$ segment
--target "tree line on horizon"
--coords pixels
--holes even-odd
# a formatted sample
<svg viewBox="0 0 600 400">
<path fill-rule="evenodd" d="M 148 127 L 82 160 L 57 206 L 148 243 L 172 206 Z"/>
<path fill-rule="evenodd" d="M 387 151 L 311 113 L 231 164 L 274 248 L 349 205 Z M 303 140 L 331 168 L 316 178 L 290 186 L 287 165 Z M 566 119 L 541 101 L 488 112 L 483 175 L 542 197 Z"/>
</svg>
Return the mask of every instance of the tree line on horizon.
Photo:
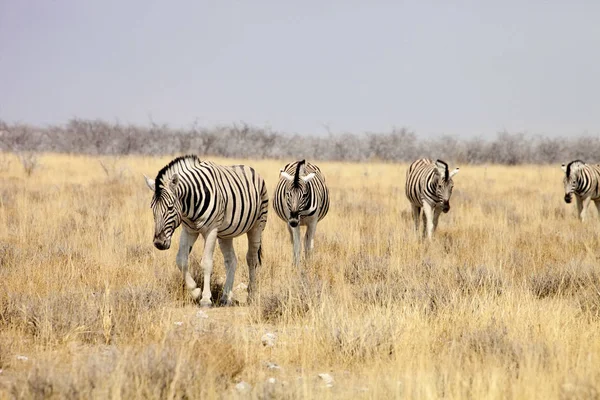
<svg viewBox="0 0 600 400">
<path fill-rule="evenodd" d="M 446 135 L 435 138 L 419 138 L 417 134 L 404 128 L 381 133 L 342 133 L 319 136 L 284 133 L 243 123 L 210 127 L 202 127 L 195 123 L 190 128 L 178 129 L 152 123 L 146 126 L 96 120 L 73 118 L 64 124 L 41 127 L 22 123 L 10 123 L 0 120 L 0 151 L 22 153 L 50 152 L 99 155 L 125 155 L 129 154 L 148 155 L 196 154 L 202 157 L 213 156 L 243 158 L 270 158 L 290 160 L 300 159 L 363 162 L 369 161 L 408 162 L 421 157 L 439 158 L 450 162 L 464 164 L 481 164 L 485 163 L 509 165 L 562 163 L 577 159 L 592 163 L 597 162 L 600 154 L 600 135 L 587 135 L 551 138 L 540 135 L 531 136 L 521 133 L 499 132 L 493 139 L 473 138 L 460 138 Z"/>
</svg>

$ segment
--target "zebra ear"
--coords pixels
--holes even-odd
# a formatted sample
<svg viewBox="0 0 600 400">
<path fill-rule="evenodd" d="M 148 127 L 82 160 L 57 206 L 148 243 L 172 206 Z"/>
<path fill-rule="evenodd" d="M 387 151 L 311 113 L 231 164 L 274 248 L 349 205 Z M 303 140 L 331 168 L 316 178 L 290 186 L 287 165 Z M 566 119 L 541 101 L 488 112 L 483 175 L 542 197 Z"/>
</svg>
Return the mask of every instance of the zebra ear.
<svg viewBox="0 0 600 400">
<path fill-rule="evenodd" d="M 155 180 L 153 179 L 148 178 L 146 175 L 144 175 L 145 181 L 147 185 L 150 189 L 150 190 L 155 191 Z"/>
<path fill-rule="evenodd" d="M 566 168 L 567 169 L 565 164 L 564 163 L 561 165 L 561 169 L 565 172 L 566 172 Z"/>
<path fill-rule="evenodd" d="M 437 160 L 435 164 L 437 169 L 439 173 L 442 177 L 445 177 L 448 169 L 448 167 L 446 163 L 441 161 L 442 160 Z"/>
<path fill-rule="evenodd" d="M 285 171 L 281 170 L 280 172 L 280 176 L 284 178 L 289 181 L 293 181 L 294 177 Z"/>
<path fill-rule="evenodd" d="M 170 180 L 169 185 L 171 190 L 174 191 L 175 189 L 179 183 L 179 176 L 176 172 L 175 174 L 173 174 Z"/>
<path fill-rule="evenodd" d="M 307 175 L 301 178 L 305 183 L 306 183 L 312 180 L 317 175 L 313 172 L 312 172 Z"/>
<path fill-rule="evenodd" d="M 450 171 L 449 177 L 451 178 L 459 172 L 459 167 L 456 167 L 451 173 Z"/>
</svg>

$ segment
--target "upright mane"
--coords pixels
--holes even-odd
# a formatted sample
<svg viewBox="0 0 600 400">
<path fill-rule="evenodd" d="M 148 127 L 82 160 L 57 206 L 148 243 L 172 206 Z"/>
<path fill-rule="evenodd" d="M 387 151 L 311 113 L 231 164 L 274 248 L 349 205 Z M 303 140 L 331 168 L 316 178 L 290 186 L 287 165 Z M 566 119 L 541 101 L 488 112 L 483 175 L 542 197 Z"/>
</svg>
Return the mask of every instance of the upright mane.
<svg viewBox="0 0 600 400">
<path fill-rule="evenodd" d="M 306 161 L 304 160 L 300 161 L 299 161 L 296 167 L 295 176 L 294 175 L 293 187 L 295 188 L 299 188 L 300 186 L 300 168 L 304 165 Z"/>
<path fill-rule="evenodd" d="M 584 161 L 577 159 L 578 160 L 574 160 L 570 162 L 569 162 L 566 168 L 566 177 L 569 178 L 570 178 L 571 168 L 573 163 L 579 162 L 583 164 L 585 164 Z"/>
<path fill-rule="evenodd" d="M 159 171 L 156 177 L 155 182 L 155 196 L 156 198 L 160 197 L 161 191 L 163 189 L 162 182 L 163 177 L 169 172 L 172 167 L 182 162 L 185 162 L 189 160 L 196 161 L 200 162 L 200 159 L 195 155 L 186 155 L 175 158 L 171 161 L 164 167 Z"/>
</svg>

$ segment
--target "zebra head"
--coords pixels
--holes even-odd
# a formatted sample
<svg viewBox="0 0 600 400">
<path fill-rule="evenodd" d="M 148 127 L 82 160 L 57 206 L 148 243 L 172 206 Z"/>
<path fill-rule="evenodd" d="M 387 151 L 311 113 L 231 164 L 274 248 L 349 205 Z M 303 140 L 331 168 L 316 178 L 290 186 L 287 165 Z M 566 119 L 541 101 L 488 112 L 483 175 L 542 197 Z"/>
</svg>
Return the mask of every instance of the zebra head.
<svg viewBox="0 0 600 400">
<path fill-rule="evenodd" d="M 580 160 L 575 160 L 570 162 L 566 165 L 563 163 L 561 167 L 564 172 L 565 172 L 565 176 L 563 181 L 565 193 L 564 199 L 566 203 L 571 203 L 572 199 L 572 194 L 577 188 L 578 185 L 579 171 L 585 164 L 586 163 Z"/>
<path fill-rule="evenodd" d="M 437 182 L 436 192 L 437 196 L 441 203 L 443 213 L 447 213 L 450 209 L 450 200 L 454 184 L 453 183 L 452 177 L 459 172 L 459 167 L 455 168 L 454 170 L 450 172 L 447 163 L 441 160 L 437 160 L 435 164 L 439 175 Z"/>
<path fill-rule="evenodd" d="M 169 177 L 165 176 L 161 176 L 162 180 L 157 177 L 158 182 L 147 177 L 145 177 L 147 185 L 154 193 L 151 205 L 153 212 L 155 224 L 154 243 L 155 247 L 160 250 L 166 250 L 170 248 L 172 235 L 176 228 L 181 224 L 182 206 L 177 194 L 177 189 L 180 180 L 178 174 L 174 173 Z"/>
<path fill-rule="evenodd" d="M 289 212 L 288 219 L 288 223 L 291 228 L 296 228 L 300 223 L 300 216 L 310 214 L 311 210 L 310 209 L 310 189 L 307 184 L 316 176 L 314 172 L 305 175 L 305 159 L 297 163 L 294 176 L 291 175 L 284 170 L 280 170 L 280 176 L 288 181 L 285 193 L 285 202 Z"/>
</svg>

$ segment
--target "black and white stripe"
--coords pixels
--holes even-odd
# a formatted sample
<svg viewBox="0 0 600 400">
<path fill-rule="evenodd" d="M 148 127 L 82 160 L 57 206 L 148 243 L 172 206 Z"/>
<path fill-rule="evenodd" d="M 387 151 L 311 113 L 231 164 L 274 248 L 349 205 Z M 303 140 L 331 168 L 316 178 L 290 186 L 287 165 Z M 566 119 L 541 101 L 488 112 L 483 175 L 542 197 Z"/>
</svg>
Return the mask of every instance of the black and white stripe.
<svg viewBox="0 0 600 400">
<path fill-rule="evenodd" d="M 236 266 L 236 260 L 232 239 L 247 233 L 248 243 L 247 261 L 250 273 L 249 297 L 252 298 L 255 288 L 255 272 L 261 261 L 261 247 L 262 233 L 266 224 L 268 208 L 268 195 L 264 181 L 253 168 L 243 165 L 223 166 L 210 162 L 202 161 L 195 156 L 177 157 L 161 170 L 154 181 L 146 177 L 147 184 L 154 192 L 151 206 L 153 210 L 155 223 L 154 246 L 163 251 L 170 247 L 172 234 L 179 225 L 183 224 L 177 260 L 177 264 L 183 273 L 186 285 L 195 299 L 200 296 L 200 291 L 188 270 L 188 256 L 199 235 L 203 236 L 205 242 L 203 255 L 201 264 L 204 272 L 204 283 L 200 305 L 211 306 L 210 277 L 212 271 L 214 247 L 217 240 L 224 257 L 227 276 L 221 301 L 225 303 L 231 303 L 232 289 Z"/>
<path fill-rule="evenodd" d="M 574 194 L 577 202 L 578 215 L 581 221 L 584 221 L 586 212 L 590 202 L 593 200 L 600 214 L 600 165 L 590 165 L 580 160 L 575 160 L 570 162 L 566 165 L 562 163 L 562 168 L 566 175 L 563 180 L 565 192 L 565 203 L 571 203 L 573 194 Z"/>
<path fill-rule="evenodd" d="M 415 228 L 418 232 L 421 209 L 424 211 L 423 226 L 423 235 L 431 239 L 434 231 L 437 227 L 439 216 L 441 212 L 447 213 L 450 209 L 450 199 L 453 187 L 453 182 L 452 177 L 459 171 L 459 167 L 450 172 L 447 163 L 441 160 L 434 161 L 430 159 L 424 158 L 415 161 L 411 164 L 407 172 L 406 178 L 405 191 L 407 197 L 411 203 Z"/>
<path fill-rule="evenodd" d="M 318 222 L 325 217 L 329 209 L 329 192 L 323 175 L 317 166 L 303 160 L 287 164 L 280 172 L 280 179 L 276 187 L 273 203 L 273 207 L 280 218 L 286 222 L 293 246 L 294 264 L 298 264 L 300 260 L 300 226 L 307 226 L 305 241 L 305 256 L 308 257 L 314 246 L 314 236 Z"/>
</svg>

